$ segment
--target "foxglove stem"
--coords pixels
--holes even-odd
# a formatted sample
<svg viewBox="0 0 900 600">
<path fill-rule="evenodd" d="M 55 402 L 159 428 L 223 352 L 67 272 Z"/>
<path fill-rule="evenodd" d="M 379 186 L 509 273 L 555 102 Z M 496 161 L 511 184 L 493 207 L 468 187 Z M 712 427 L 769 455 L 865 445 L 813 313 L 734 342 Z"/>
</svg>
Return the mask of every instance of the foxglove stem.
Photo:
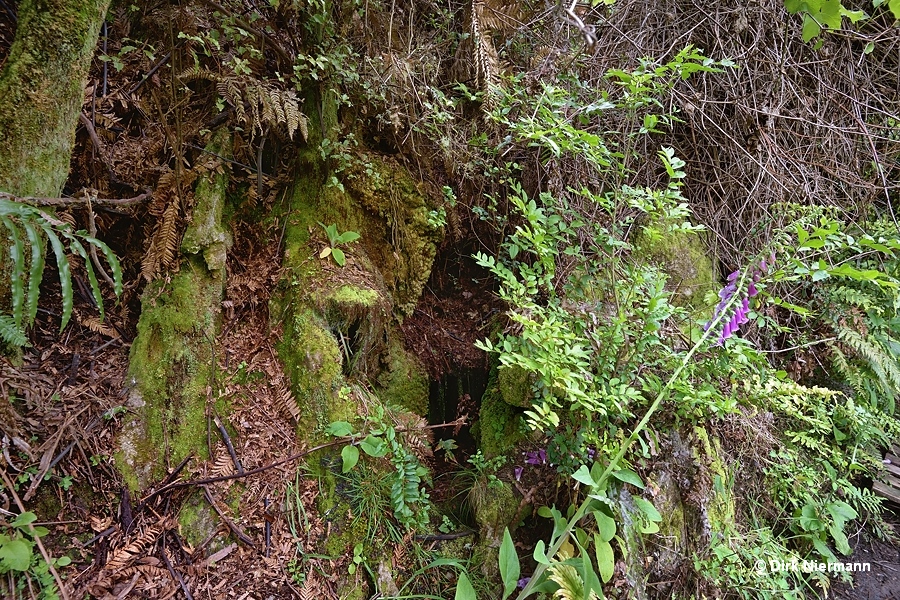
<svg viewBox="0 0 900 600">
<path fill-rule="evenodd" d="M 651 417 L 659 408 L 668 395 L 673 385 L 696 353 L 723 321 L 724 317 L 738 302 L 738 295 L 732 295 L 725 304 L 722 311 L 714 316 L 701 337 L 684 357 L 678 367 L 661 390 L 643 417 L 598 479 L 594 483 L 593 488 L 600 489 L 617 468 L 620 461 L 646 427 Z M 544 554 L 548 557 L 554 557 L 565 542 L 569 539 L 575 526 L 584 516 L 592 499 L 589 494 L 572 516 L 565 529 Z M 549 564 L 539 563 L 529 581 L 515 599 L 524 600 L 533 594 L 534 589 L 540 581 Z M 749 275 L 745 271 L 737 283 L 737 288 L 742 288 Z"/>
</svg>

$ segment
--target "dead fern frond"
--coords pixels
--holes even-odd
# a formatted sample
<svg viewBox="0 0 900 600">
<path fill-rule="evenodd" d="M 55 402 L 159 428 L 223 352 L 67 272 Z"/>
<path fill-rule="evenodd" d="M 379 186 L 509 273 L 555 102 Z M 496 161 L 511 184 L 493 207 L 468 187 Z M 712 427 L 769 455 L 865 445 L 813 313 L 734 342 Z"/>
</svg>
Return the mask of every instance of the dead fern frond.
<svg viewBox="0 0 900 600">
<path fill-rule="evenodd" d="M 119 337 L 118 332 L 113 328 L 107 326 L 98 318 L 91 316 L 82 316 L 78 313 L 77 318 L 80 324 L 90 330 L 110 338 L 115 338 Z"/>
<path fill-rule="evenodd" d="M 498 98 L 496 88 L 499 84 L 499 59 L 491 37 L 491 29 L 489 24 L 497 23 L 496 17 L 485 18 L 485 3 L 481 0 L 472 0 L 470 31 L 473 42 L 473 62 L 475 66 L 476 78 L 483 93 L 483 107 L 486 113 L 496 107 Z"/>
<path fill-rule="evenodd" d="M 413 413 L 400 413 L 395 419 L 403 433 L 402 434 L 409 449 L 421 460 L 432 456 L 433 434 L 431 430 L 427 428 L 428 423 L 424 418 Z"/>
<path fill-rule="evenodd" d="M 292 418 L 295 423 L 299 423 L 302 415 L 298 405 L 289 387 L 288 387 L 280 376 L 274 383 L 274 396 L 278 409 L 284 414 Z"/>
<path fill-rule="evenodd" d="M 124 568 L 127 564 L 136 559 L 150 546 L 154 543 L 164 530 L 168 529 L 171 525 L 171 519 L 165 518 L 156 524 L 149 527 L 123 548 L 116 550 L 105 566 L 103 570 L 114 572 Z"/>
</svg>

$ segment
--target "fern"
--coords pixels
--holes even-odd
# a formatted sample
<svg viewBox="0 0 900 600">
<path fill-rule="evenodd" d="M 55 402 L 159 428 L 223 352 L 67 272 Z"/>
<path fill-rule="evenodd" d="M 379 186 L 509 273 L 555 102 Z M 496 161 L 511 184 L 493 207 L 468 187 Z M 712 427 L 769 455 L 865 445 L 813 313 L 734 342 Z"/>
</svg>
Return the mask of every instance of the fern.
<svg viewBox="0 0 900 600">
<path fill-rule="evenodd" d="M 294 91 L 281 89 L 265 81 L 251 77 L 221 75 L 198 67 L 193 67 L 182 72 L 178 77 L 184 81 L 199 80 L 214 82 L 217 91 L 224 101 L 234 109 L 237 120 L 254 133 L 264 134 L 267 130 L 286 131 L 288 139 L 293 140 L 295 133 L 299 130 L 304 141 L 307 141 L 308 131 L 307 117 L 300 111 L 300 102 Z"/>
<path fill-rule="evenodd" d="M 73 231 L 71 226 L 30 205 L 6 199 L 0 199 L 0 219 L 7 233 L 8 253 L 12 269 L 9 273 L 12 315 L 0 315 L 0 337 L 5 343 L 14 347 L 22 347 L 28 343 L 23 330 L 34 322 L 37 311 L 39 289 L 45 263 L 42 235 L 50 242 L 58 269 L 62 295 L 62 314 L 60 332 L 64 329 L 71 317 L 73 308 L 73 295 L 72 278 L 64 241 L 68 244 L 69 250 L 83 259 L 93 297 L 100 311 L 101 317 L 105 316 L 102 294 L 91 262 L 82 241 L 96 247 L 102 252 L 113 274 L 115 295 L 120 295 L 122 291 L 122 273 L 120 265 L 114 254 L 106 244 L 82 231 Z M 25 251 L 26 242 L 30 249 L 30 259 L 26 270 Z"/>
<path fill-rule="evenodd" d="M 18 327 L 17 327 L 13 318 L 7 315 L 0 313 L 0 340 L 8 346 L 17 347 L 22 347 L 27 345 L 27 339 L 24 332 Z"/>
<path fill-rule="evenodd" d="M 865 365 L 876 377 L 881 389 L 881 394 L 886 401 L 887 411 L 892 414 L 896 396 L 900 390 L 900 369 L 897 365 L 897 355 L 892 353 L 890 349 L 886 349 L 875 336 L 863 336 L 858 332 L 845 327 L 837 327 L 837 338 L 854 350 L 859 357 L 865 361 Z"/>
</svg>

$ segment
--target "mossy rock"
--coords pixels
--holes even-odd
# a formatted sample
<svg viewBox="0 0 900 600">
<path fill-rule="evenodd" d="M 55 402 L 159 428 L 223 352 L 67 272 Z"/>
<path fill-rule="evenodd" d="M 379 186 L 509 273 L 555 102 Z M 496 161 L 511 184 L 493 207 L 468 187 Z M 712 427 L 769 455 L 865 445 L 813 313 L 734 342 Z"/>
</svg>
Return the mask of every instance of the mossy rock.
<svg viewBox="0 0 900 600">
<path fill-rule="evenodd" d="M 421 416 L 427 415 L 429 406 L 429 380 L 425 369 L 412 354 L 405 350 L 402 343 L 399 339 L 399 332 L 394 332 L 388 336 L 389 342 L 385 353 L 381 372 L 377 379 L 379 396 L 385 404 L 400 407 Z"/>
<path fill-rule="evenodd" d="M 499 381 L 499 373 L 504 370 L 495 368 L 490 375 L 487 388 L 482 398 L 477 422 L 473 425 L 472 432 L 478 442 L 479 448 L 484 454 L 487 459 L 502 455 L 508 455 L 524 437 L 519 425 L 521 410 L 511 405 L 505 401 Z"/>
<path fill-rule="evenodd" d="M 424 185 L 415 181 L 404 167 L 389 158 L 371 153 L 361 153 L 344 175 L 344 184 L 356 203 L 367 213 L 365 230 L 361 241 L 367 253 L 380 272 L 392 296 L 395 308 L 403 315 L 411 314 L 430 275 L 441 232 L 428 223 L 429 197 Z"/>
<path fill-rule="evenodd" d="M 638 253 L 649 259 L 669 276 L 665 288 L 673 294 L 672 301 L 674 305 L 698 309 L 703 308 L 703 298 L 706 292 L 717 288 L 717 271 L 701 236 L 692 231 L 678 231 L 654 236 L 643 234 L 637 243 Z"/>
<path fill-rule="evenodd" d="M 500 581 L 498 564 L 499 548 L 502 542 L 505 529 L 509 527 L 512 531 L 516 524 L 512 522 L 518 511 L 520 501 L 516 496 L 510 484 L 501 480 L 496 480 L 479 492 L 474 503 L 475 518 L 479 528 L 479 542 L 476 549 L 477 564 L 481 564 L 482 573 L 487 581 L 496 582 Z"/>
<path fill-rule="evenodd" d="M 532 388 L 533 376 L 524 369 L 517 366 L 504 367 L 498 369 L 497 382 L 503 399 L 507 404 L 523 408 L 530 408 L 532 404 L 532 399 L 533 395 Z"/>
</svg>

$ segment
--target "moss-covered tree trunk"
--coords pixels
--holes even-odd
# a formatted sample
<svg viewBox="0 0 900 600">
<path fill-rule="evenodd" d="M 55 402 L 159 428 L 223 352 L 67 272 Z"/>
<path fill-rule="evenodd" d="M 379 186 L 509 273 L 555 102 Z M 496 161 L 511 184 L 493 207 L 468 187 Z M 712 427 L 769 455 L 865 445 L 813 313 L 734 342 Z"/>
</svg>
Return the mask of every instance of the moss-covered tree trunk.
<svg viewBox="0 0 900 600">
<path fill-rule="evenodd" d="M 77 122 L 90 63 L 110 0 L 23 0 L 18 6 L 18 25 L 14 42 L 0 76 L 0 190 L 19 196 L 59 196 L 67 177 Z M 0 243 L 0 312 L 9 309 L 9 263 L 6 243 Z"/>
<path fill-rule="evenodd" d="M 182 258 L 178 272 L 149 284 L 143 294 L 137 335 L 131 347 L 129 371 L 136 384 L 128 401 L 135 415 L 127 421 L 119 440 L 118 465 L 131 489 L 140 489 L 161 478 L 169 466 L 173 466 L 190 454 L 202 457 L 208 456 L 207 437 L 208 420 L 213 410 L 224 412 L 225 406 L 212 396 L 215 368 L 215 342 L 220 324 L 221 303 L 224 295 L 226 254 L 229 237 L 223 216 L 226 199 L 227 175 L 211 168 L 206 176 L 200 176 L 194 191 L 195 202 L 190 223 L 181 245 Z M 208 146 L 209 152 L 222 156 L 231 152 L 228 134 L 222 131 Z"/>
<path fill-rule="evenodd" d="M 0 77 L 0 190 L 22 196 L 55 196 L 60 193 L 67 177 L 78 115 L 82 105 L 84 86 L 99 34 L 110 0 L 23 0 L 18 7 L 18 29 L 8 58 Z"/>
</svg>

